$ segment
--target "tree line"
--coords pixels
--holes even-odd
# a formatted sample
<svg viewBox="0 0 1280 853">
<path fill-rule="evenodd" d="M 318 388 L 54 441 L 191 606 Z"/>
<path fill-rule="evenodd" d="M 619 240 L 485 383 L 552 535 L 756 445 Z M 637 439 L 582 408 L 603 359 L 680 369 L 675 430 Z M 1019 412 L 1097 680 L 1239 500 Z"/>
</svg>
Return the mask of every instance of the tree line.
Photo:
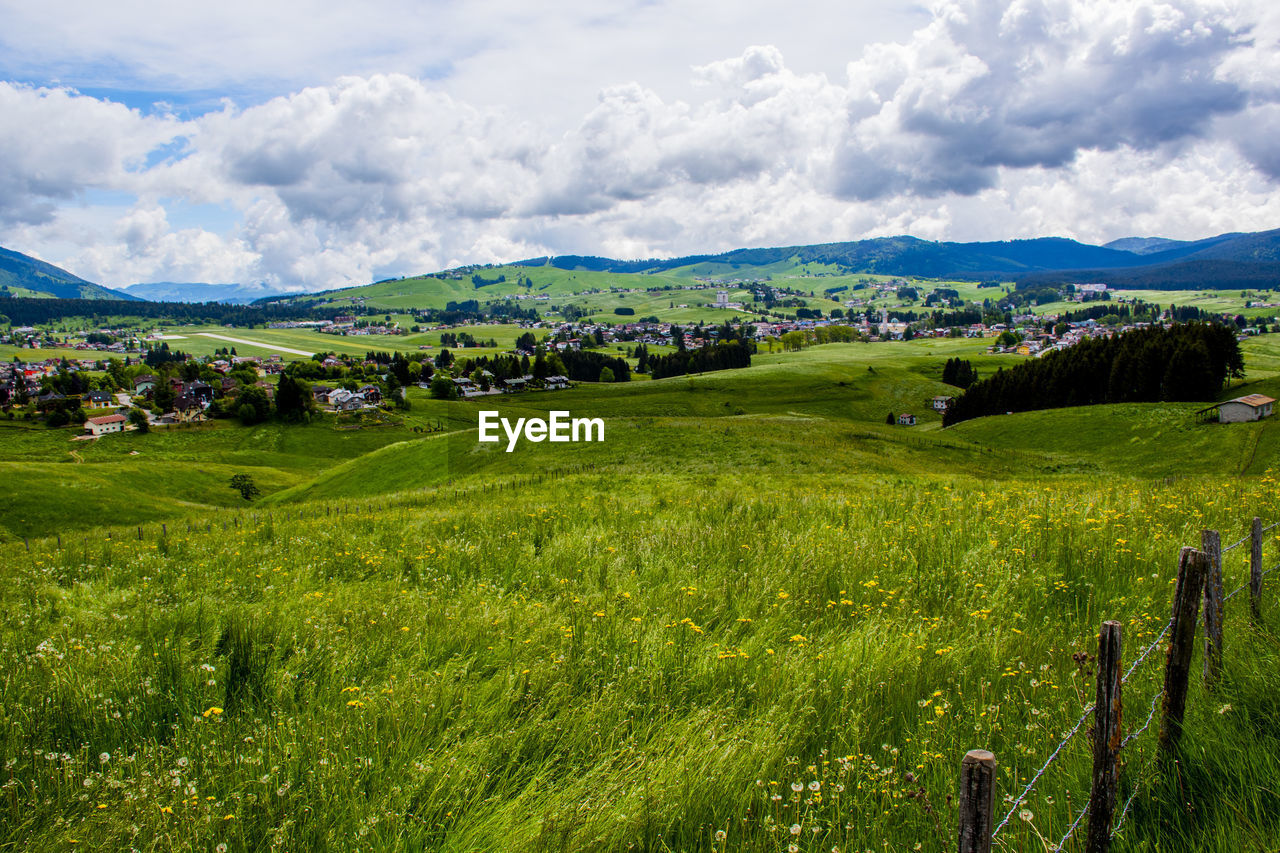
<svg viewBox="0 0 1280 853">
<path fill-rule="evenodd" d="M 1172 401 L 1210 401 L 1216 397 L 1226 378 L 1243 376 L 1243 359 L 1234 330 L 1219 324 L 1193 323 L 1138 329 L 1111 337 L 1086 339 L 1068 349 L 1053 351 L 1038 359 L 1029 360 L 977 382 L 953 402 L 944 415 L 944 426 L 991 414 L 1104 403 Z"/>
<path fill-rule="evenodd" d="M 738 340 L 729 340 L 696 350 L 679 351 L 665 355 L 649 356 L 647 366 L 654 379 L 690 374 L 741 368 L 750 366 L 750 350 Z"/>
<path fill-rule="evenodd" d="M 213 302 L 195 303 L 112 300 L 57 299 L 15 297 L 3 299 L 3 310 L 14 325 L 35 325 L 52 323 L 71 318 L 93 318 L 98 325 L 110 317 L 127 317 L 199 324 L 247 326 L 297 319 L 330 320 L 343 313 L 358 313 L 349 308 L 327 307 L 305 307 L 275 304 L 253 305 L 236 305 Z"/>
</svg>

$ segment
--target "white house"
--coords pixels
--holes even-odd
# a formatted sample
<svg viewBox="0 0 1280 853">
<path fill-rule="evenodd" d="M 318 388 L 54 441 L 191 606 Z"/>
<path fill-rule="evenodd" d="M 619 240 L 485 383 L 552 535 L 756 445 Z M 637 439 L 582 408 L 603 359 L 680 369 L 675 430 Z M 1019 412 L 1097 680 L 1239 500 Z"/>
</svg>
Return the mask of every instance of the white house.
<svg viewBox="0 0 1280 853">
<path fill-rule="evenodd" d="M 96 438 L 107 433 L 122 432 L 127 421 L 125 416 L 117 414 L 107 416 L 90 418 L 86 421 L 85 426 L 90 435 Z"/>
<path fill-rule="evenodd" d="M 908 413 L 903 413 L 898 416 L 897 421 L 898 425 L 904 425 L 908 426 L 917 424 L 914 414 Z"/>
</svg>

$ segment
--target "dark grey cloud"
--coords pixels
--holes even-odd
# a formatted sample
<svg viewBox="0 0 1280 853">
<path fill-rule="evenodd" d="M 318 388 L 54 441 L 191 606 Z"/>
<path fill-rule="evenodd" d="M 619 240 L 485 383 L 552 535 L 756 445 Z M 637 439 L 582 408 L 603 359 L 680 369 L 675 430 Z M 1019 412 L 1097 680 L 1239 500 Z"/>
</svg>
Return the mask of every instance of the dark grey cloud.
<svg viewBox="0 0 1280 853">
<path fill-rule="evenodd" d="M 890 193 L 969 194 L 994 186 L 999 168 L 1057 168 L 1072 163 L 1083 150 L 1147 150 L 1205 136 L 1217 117 L 1237 114 L 1248 106 L 1249 94 L 1240 84 L 1221 78 L 1221 67 L 1249 40 L 1249 30 L 1224 11 L 1195 3 L 1075 2 L 1028 0 L 1006 4 L 961 0 L 939 7 L 933 24 L 900 49 L 875 51 L 851 67 L 851 124 L 835 161 L 833 189 L 838 196 L 870 200 Z"/>
</svg>

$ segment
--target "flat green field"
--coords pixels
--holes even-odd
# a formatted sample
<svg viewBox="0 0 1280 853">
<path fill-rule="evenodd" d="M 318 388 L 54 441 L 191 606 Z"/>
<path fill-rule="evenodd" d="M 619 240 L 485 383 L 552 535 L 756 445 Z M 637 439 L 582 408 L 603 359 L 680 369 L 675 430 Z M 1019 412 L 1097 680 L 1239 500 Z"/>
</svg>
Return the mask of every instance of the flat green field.
<svg viewBox="0 0 1280 853">
<path fill-rule="evenodd" d="M 1136 404 L 992 416 L 944 430 L 928 406 L 948 357 L 969 358 L 983 376 L 1017 359 L 987 355 L 985 342 L 947 339 L 894 344 L 835 344 L 757 356 L 747 370 L 444 403 L 411 389 L 412 409 L 351 430 L 329 417 L 305 426 L 220 424 L 70 443 L 70 433 L 1 421 L 0 585 L 0 737 L 8 769 L 0 845 L 31 850 L 352 850 L 939 851 L 955 849 L 957 773 L 966 750 L 985 747 L 997 756 L 998 821 L 1093 700 L 1091 661 L 1101 620 L 1121 622 L 1126 667 L 1158 637 L 1169 615 L 1178 551 L 1209 526 L 1234 543 L 1254 516 L 1280 522 L 1280 422 L 1197 425 L 1194 404 Z M 1280 611 L 1269 575 L 1260 618 L 1250 621 L 1247 591 L 1227 603 L 1224 671 L 1211 690 L 1194 677 L 1177 762 L 1154 763 L 1154 728 L 1140 730 L 1161 686 L 1162 646 L 1124 684 L 1125 746 L 1120 798 L 1138 791 L 1113 850 L 1268 851 L 1280 835 Z M 1087 799 L 1091 761 L 1086 724 L 1001 830 L 996 850 L 1053 850 Z M 479 444 L 474 427 L 482 407 L 512 419 L 562 410 L 605 421 L 605 442 Z M 1246 341 L 1247 380 L 1222 394 L 1280 393 L 1280 335 Z M 1228 590 L 1248 578 L 1247 547 L 1223 560 Z M 249 504 L 227 485 L 233 473 L 249 473 L 265 495 Z M 227 334 L 301 349 L 302 332 L 266 336 L 255 330 Z M 1264 537 L 1265 566 L 1280 564 L 1280 529 Z M 885 415 L 908 410 L 922 418 L 918 427 L 887 426 Z"/>
</svg>

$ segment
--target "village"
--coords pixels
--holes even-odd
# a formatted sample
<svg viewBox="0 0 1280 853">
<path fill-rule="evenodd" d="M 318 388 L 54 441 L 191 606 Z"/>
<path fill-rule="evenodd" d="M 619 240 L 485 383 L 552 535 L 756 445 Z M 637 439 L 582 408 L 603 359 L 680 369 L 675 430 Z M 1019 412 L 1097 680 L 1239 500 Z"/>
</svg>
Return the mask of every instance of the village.
<svg viewBox="0 0 1280 853">
<path fill-rule="evenodd" d="M 924 306 L 938 309 L 924 316 L 913 305 L 921 297 L 908 281 L 894 279 L 857 285 L 857 292 L 826 292 L 829 297 L 848 296 L 827 312 L 799 307 L 798 291 L 758 278 L 731 282 L 700 281 L 686 290 L 715 290 L 714 309 L 741 313 L 734 321 L 715 324 L 669 322 L 652 316 L 624 322 L 576 315 L 571 306 L 553 307 L 537 320 L 467 317 L 450 324 L 426 323 L 407 329 L 390 317 L 340 313 L 327 320 L 306 319 L 270 322 L 267 328 L 304 330 L 335 336 L 410 336 L 411 352 L 379 357 L 318 352 L 298 374 L 310 383 L 311 401 L 317 411 L 343 414 L 406 404 L 405 386 L 415 385 L 435 396 L 461 399 L 570 388 L 575 381 L 597 381 L 600 366 L 569 371 L 563 362 L 580 353 L 622 354 L 642 373 L 645 366 L 633 362 L 642 351 L 698 353 L 729 339 L 750 341 L 756 353 L 790 352 L 833 341 L 874 343 L 945 338 L 982 339 L 987 354 L 1034 358 L 1091 340 L 1187 319 L 1172 306 L 1162 310 L 1109 292 L 1105 284 L 1081 284 L 1055 294 L 1082 306 L 1080 311 L 1036 314 L 1011 294 L 979 304 L 957 299 L 953 291 L 942 287 L 923 296 Z M 84 422 L 87 437 L 136 428 L 166 427 L 237 415 L 249 422 L 246 402 L 261 416 L 274 404 L 279 380 L 288 363 L 282 354 L 240 356 L 224 348 L 213 356 L 170 358 L 171 327 L 158 325 L 57 331 L 33 326 L 16 326 L 0 334 L 0 344 L 31 352 L 57 348 L 64 354 L 44 359 L 19 355 L 0 365 L 0 404 L 8 417 L 42 418 L 52 425 Z M 729 286 L 744 288 L 771 307 L 795 307 L 794 315 L 778 311 L 743 320 L 753 309 L 731 300 Z M 518 330 L 515 347 L 499 348 L 485 328 Z M 1258 320 L 1250 327 L 1223 315 L 1241 340 L 1268 329 Z M 943 395 L 924 402 L 934 412 L 945 413 L 953 398 Z M 902 426 L 916 425 L 916 415 L 902 411 L 888 420 Z M 896 299 L 907 304 L 874 307 L 875 300 Z M 469 358 L 466 353 L 487 349 L 494 355 Z M 432 384 L 432 376 L 448 378 L 448 385 Z M 612 288 L 609 292 L 633 292 L 640 288 Z"/>
</svg>

